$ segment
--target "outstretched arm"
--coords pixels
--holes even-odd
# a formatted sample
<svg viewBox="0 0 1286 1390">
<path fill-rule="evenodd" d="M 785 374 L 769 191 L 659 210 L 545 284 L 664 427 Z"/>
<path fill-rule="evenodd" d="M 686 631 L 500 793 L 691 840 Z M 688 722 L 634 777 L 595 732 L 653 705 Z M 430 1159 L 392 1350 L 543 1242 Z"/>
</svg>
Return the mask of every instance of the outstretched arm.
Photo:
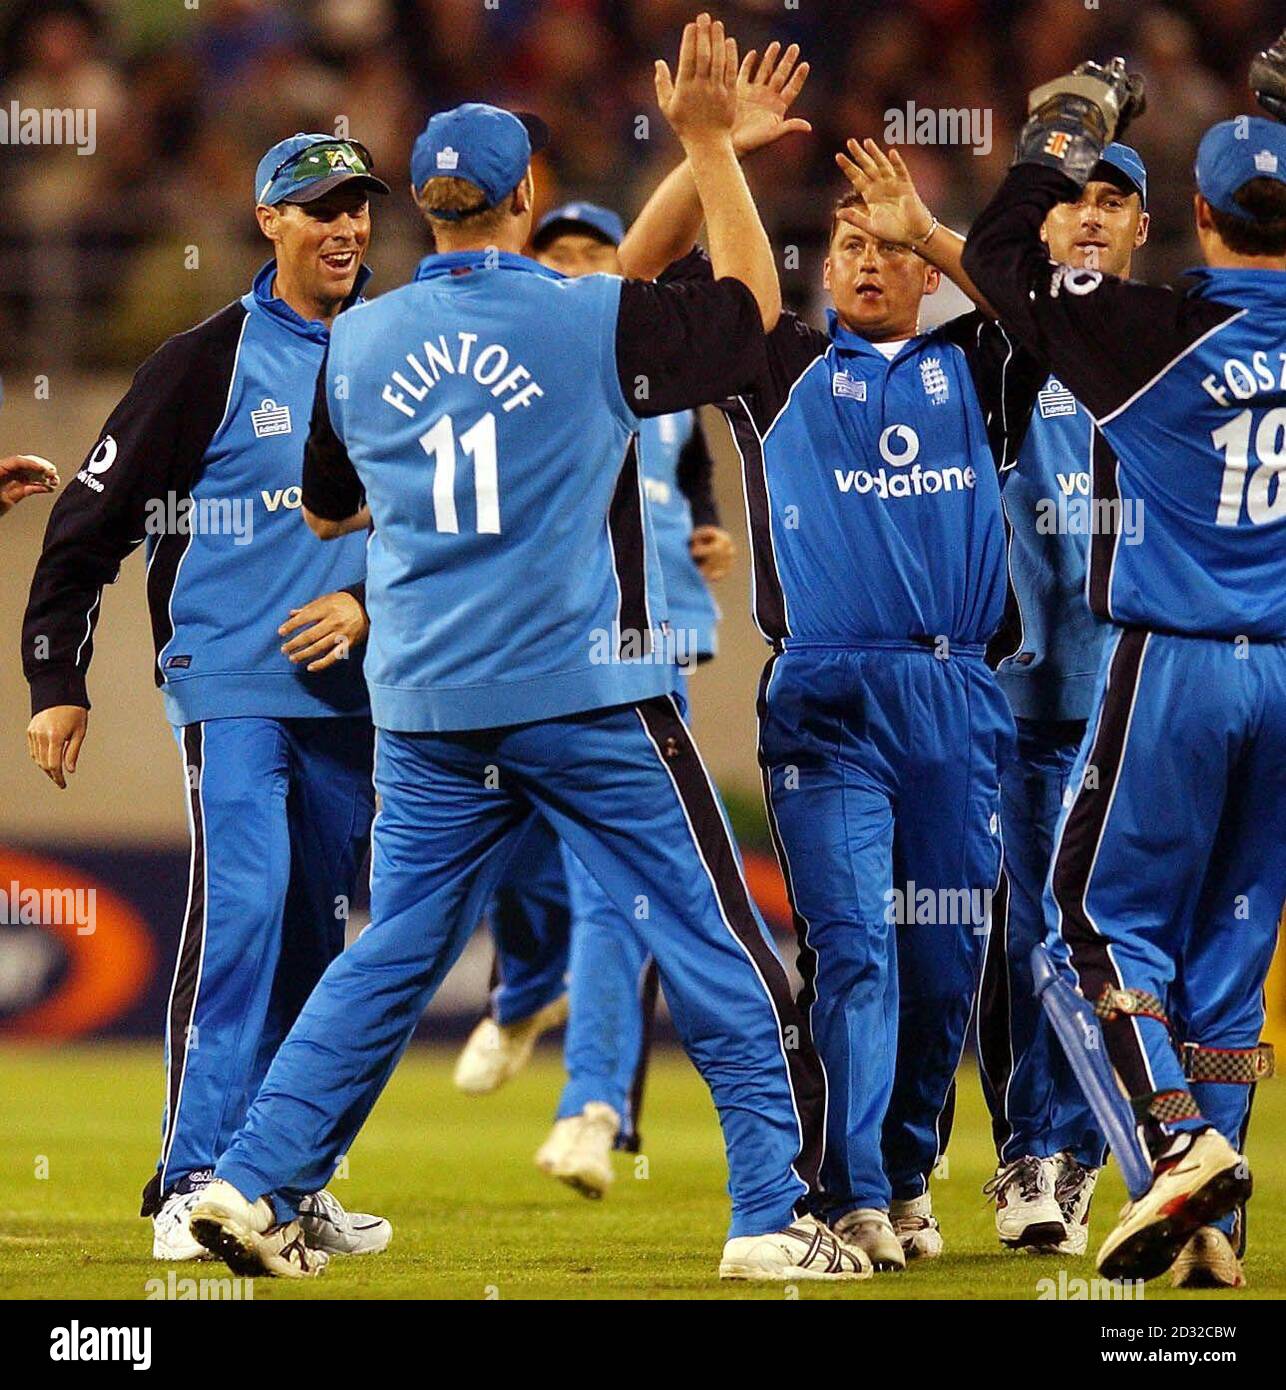
<svg viewBox="0 0 1286 1390">
<path fill-rule="evenodd" d="M 782 53 L 780 43 L 770 43 L 761 60 L 752 49 L 741 64 L 736 83 L 736 108 L 732 132 L 733 146 L 739 160 L 789 134 L 812 130 L 807 120 L 786 117 L 808 78 L 809 64 L 799 62 L 799 46 L 792 44 Z M 655 279 L 669 265 L 688 253 L 695 243 L 702 225 L 702 210 L 691 168 L 686 159 L 663 180 L 628 231 L 618 250 L 623 272 L 632 278 Z"/>
<path fill-rule="evenodd" d="M 685 26 L 676 75 L 672 78 L 666 62 L 658 60 L 656 71 L 657 96 L 661 110 L 682 143 L 707 225 L 710 257 L 716 279 L 731 277 L 747 285 L 756 300 L 765 331 L 773 329 L 781 312 L 780 288 L 771 247 L 734 151 L 732 133 L 736 109 L 737 51 L 735 40 L 725 37 L 722 23 L 703 13 L 696 22 Z"/>
<path fill-rule="evenodd" d="M 892 148 L 885 154 L 874 140 L 847 140 L 848 154 L 837 153 L 836 163 L 865 202 L 863 208 L 842 208 L 837 217 L 867 235 L 889 243 L 909 246 L 923 259 L 937 268 L 984 312 L 993 318 L 997 316 L 962 266 L 965 238 L 942 225 L 925 205 L 899 152 Z"/>
</svg>

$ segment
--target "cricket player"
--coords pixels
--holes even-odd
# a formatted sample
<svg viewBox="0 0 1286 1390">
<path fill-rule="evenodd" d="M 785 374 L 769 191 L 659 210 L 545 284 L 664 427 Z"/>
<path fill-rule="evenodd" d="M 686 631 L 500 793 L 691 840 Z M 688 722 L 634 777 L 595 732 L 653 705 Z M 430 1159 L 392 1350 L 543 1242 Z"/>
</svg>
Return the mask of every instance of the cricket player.
<svg viewBox="0 0 1286 1390">
<path fill-rule="evenodd" d="M 49 461 L 34 455 L 14 455 L 0 459 L 0 517 L 5 514 L 20 502 L 29 497 L 54 492 L 61 483 L 56 468 Z"/>
<path fill-rule="evenodd" d="M 1017 725 L 1017 756 L 1001 776 L 1001 817 L 1010 904 L 1004 922 L 988 941 L 978 1013 L 979 1057 L 1001 1166 L 989 1186 L 995 1195 L 997 1232 L 1002 1245 L 1080 1255 L 1087 1249 L 1090 1205 L 1105 1142 L 1032 989 L 1031 951 L 1044 937 L 1043 894 L 1058 816 L 1091 708 L 1094 680 L 1111 629 L 1090 610 L 1084 589 L 1091 532 L 1099 525 L 1092 507 L 1091 469 L 1112 467 L 1111 449 L 1086 410 L 1055 374 L 1041 386 L 1026 439 L 1002 481 L 1010 589 L 1005 622 L 990 651 Z M 1133 252 L 1147 240 L 1147 169 L 1132 147 L 1110 143 L 1078 197 L 1054 205 L 1041 229 L 1050 258 L 1062 264 L 1129 278 Z"/>
<path fill-rule="evenodd" d="M 322 537 L 362 528 L 363 495 L 375 525 L 367 564 L 372 633 L 365 669 L 378 733 L 371 926 L 327 971 L 296 1022 L 192 1217 L 193 1234 L 238 1269 L 303 1277 L 326 1263 L 299 1242 L 294 1200 L 349 1147 L 410 1039 L 426 1003 L 458 954 L 534 813 L 549 823 L 637 928 L 657 962 L 681 1037 L 710 1087 L 726 1134 L 733 1213 L 719 1273 L 733 1279 L 869 1278 L 870 1264 L 802 1210 L 815 1194 L 821 1070 L 799 1027 L 784 971 L 750 897 L 720 802 L 673 699 L 662 590 L 634 440 L 639 416 L 691 408 L 733 390 L 781 308 L 773 256 L 732 148 L 737 45 L 705 14 L 685 28 L 676 77 L 658 63 L 658 102 L 686 149 L 709 221 L 715 279 L 702 286 L 643 284 L 600 274 L 568 279 L 519 254 L 531 233 L 533 120 L 473 102 L 432 117 L 411 153 L 412 186 L 438 245 L 409 284 L 338 318 L 319 385 L 304 474 L 305 516 Z"/>
<path fill-rule="evenodd" d="M 979 1003 L 979 1048 L 985 1093 L 992 1111 L 1000 1168 L 986 1189 L 995 1194 L 998 1237 L 1005 1246 L 1082 1255 L 1088 1241 L 1088 1210 L 1105 1142 L 1033 992 L 1030 953 L 1044 935 L 1043 892 L 1058 813 L 1088 716 L 1093 682 L 1109 628 L 1091 612 L 1084 594 L 1088 540 L 1094 519 L 1089 500 L 1091 459 L 1111 454 L 1085 410 L 1052 375 L 1040 389 L 1030 427 L 1011 465 L 1001 475 L 1009 583 L 1005 621 L 987 652 L 1016 719 L 1018 752 L 1001 773 L 1001 824 L 1008 911 L 996 917 L 987 944 Z M 1133 251 L 1147 239 L 1146 172 L 1136 150 L 1112 143 L 1078 198 L 1054 206 L 1041 230 L 1052 256 L 1065 263 L 1128 275 Z M 909 247 L 931 230 L 933 220 L 899 155 L 853 141 L 845 168 L 864 199 L 864 225 L 885 240 Z M 959 241 L 934 237 L 945 252 L 936 263 L 986 311 L 990 309 L 959 263 Z"/>
<path fill-rule="evenodd" d="M 568 1080 L 558 1104 L 554 1129 L 536 1154 L 536 1165 L 589 1197 L 601 1197 L 612 1181 L 611 1149 L 639 1150 L 638 1124 L 657 987 L 656 967 L 628 923 L 618 920 L 610 900 L 575 857 L 538 825 L 515 856 L 489 915 L 496 937 L 499 984 L 492 994 L 492 1014 L 476 1027 L 457 1064 L 455 1083 L 472 1094 L 493 1091 L 525 1064 L 540 1033 L 571 1006 L 564 1051 Z M 642 478 L 656 540 L 676 655 L 676 697 L 686 706 L 686 678 L 715 655 L 719 611 L 706 581 L 726 576 L 736 552 L 732 539 L 721 526 L 712 488 L 713 464 L 696 411 L 686 411 L 642 420 L 638 443 Z M 626 231 L 617 212 L 584 201 L 553 208 L 539 221 L 531 241 L 536 260 L 568 276 L 620 272 L 617 249 Z"/>
<path fill-rule="evenodd" d="M 892 244 L 870 230 L 856 185 L 833 214 L 823 280 L 834 301 L 826 334 L 787 314 L 769 336 L 766 367 L 728 411 L 742 460 L 753 545 L 755 617 L 773 651 L 760 684 L 760 756 L 770 823 L 800 933 L 804 1006 L 826 1070 L 828 1106 L 823 1184 L 829 1222 L 881 1269 L 902 1269 L 908 1257 L 937 1257 L 944 1247 L 929 1195 L 929 1178 L 950 1137 L 956 1067 L 964 1048 L 1000 866 L 998 771 L 1010 755 L 1014 729 L 1005 699 L 982 657 L 1004 611 L 1005 561 L 997 472 L 1017 450 L 1042 373 L 993 321 L 973 312 L 929 334 L 918 331 L 921 302 L 940 285 L 940 269 L 926 257 L 959 260 L 963 240 L 934 223 L 913 247 Z M 634 235 L 651 234 L 642 260 L 683 253 L 694 232 L 690 174 L 680 168 L 667 177 L 635 225 Z"/>
<path fill-rule="evenodd" d="M 254 189 L 255 216 L 274 250 L 248 293 L 194 328 L 167 341 L 142 365 L 87 459 L 53 509 L 31 589 L 21 643 L 34 714 L 27 732 L 30 755 L 61 789 L 76 769 L 91 709 L 86 684 L 103 589 L 144 540 L 157 681 L 182 759 L 191 843 L 189 887 L 167 1015 L 165 1112 L 159 1164 L 144 1193 L 142 1215 L 154 1218 L 153 1256 L 176 1261 L 205 1255 L 188 1230 L 189 1212 L 236 1128 L 305 997 L 343 944 L 346 913 L 369 835 L 373 733 L 359 654 L 366 632 L 363 535 L 326 547 L 302 524 L 298 473 L 312 393 L 336 314 L 356 299 L 370 272 L 363 264 L 370 236 L 369 196 L 386 192 L 363 145 L 303 132 L 274 145 L 257 165 Z M 300 1199 L 304 1237 L 323 1251 L 359 1253 L 384 1249 L 392 1233 L 386 1220 L 344 1212 L 320 1181 Z"/>
<path fill-rule="evenodd" d="M 1213 126 L 1197 150 L 1194 219 L 1205 264 L 1181 290 L 1131 283 L 1097 270 L 1052 262 L 1039 230 L 1056 204 L 1078 197 L 1108 145 L 1140 108 L 1141 85 L 1119 61 L 1087 65 L 1032 92 L 1014 168 L 970 234 L 964 267 L 1015 334 L 1047 356 L 1054 373 L 1090 412 L 1116 457 L 1112 469 L 1095 469 L 1094 495 L 1143 512 L 1137 544 L 1125 544 L 1125 531 L 1091 540 L 1087 593 L 1094 612 L 1114 626 L 1096 682 L 1093 708 L 1058 829 L 1045 901 L 1053 949 L 1102 1018 L 1108 1051 L 1154 1164 L 1152 1186 L 1126 1206 L 1097 1257 L 1108 1277 L 1152 1278 L 1176 1265 L 1180 1281 L 1241 1282 L 1226 1219 L 1251 1193 L 1250 1173 L 1241 1155 L 1253 1084 L 1271 1072 L 1271 1052 L 1260 1044 L 1262 994 L 1286 889 L 1280 830 L 1286 808 L 1286 495 L 1279 486 L 1286 408 L 1286 128 L 1263 118 L 1242 117 Z"/>
</svg>

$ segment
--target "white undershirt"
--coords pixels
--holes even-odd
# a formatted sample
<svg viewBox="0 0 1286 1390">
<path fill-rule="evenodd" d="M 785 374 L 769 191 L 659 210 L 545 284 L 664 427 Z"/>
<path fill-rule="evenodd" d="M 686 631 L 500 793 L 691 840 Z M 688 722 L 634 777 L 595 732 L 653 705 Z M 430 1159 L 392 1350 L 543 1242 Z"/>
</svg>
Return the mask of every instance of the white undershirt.
<svg viewBox="0 0 1286 1390">
<path fill-rule="evenodd" d="M 910 338 L 898 340 L 875 342 L 869 344 L 889 360 L 893 359 Z"/>
</svg>

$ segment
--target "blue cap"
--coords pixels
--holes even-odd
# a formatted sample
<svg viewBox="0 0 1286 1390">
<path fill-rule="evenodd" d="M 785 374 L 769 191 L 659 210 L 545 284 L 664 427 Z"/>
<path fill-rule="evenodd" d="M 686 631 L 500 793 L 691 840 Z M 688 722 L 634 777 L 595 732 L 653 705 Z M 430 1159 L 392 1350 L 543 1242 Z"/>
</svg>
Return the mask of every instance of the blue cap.
<svg viewBox="0 0 1286 1390">
<path fill-rule="evenodd" d="M 623 239 L 625 229 L 621 218 L 615 211 L 587 202 L 571 202 L 547 212 L 537 225 L 532 239 L 533 247 L 538 250 L 565 232 L 580 232 L 594 235 L 612 246 L 618 246 Z"/>
<path fill-rule="evenodd" d="M 358 180 L 373 191 L 389 193 L 388 185 L 372 175 L 373 162 L 367 149 L 360 143 L 325 134 L 300 132 L 275 144 L 260 160 L 255 175 L 255 205 L 273 205 L 285 201 L 304 203 L 313 201 L 343 183 Z"/>
<path fill-rule="evenodd" d="M 449 212 L 432 210 L 433 216 L 452 221 L 495 206 L 511 193 L 523 178 L 533 154 L 548 143 L 548 130 L 539 118 L 525 113 L 512 113 L 484 103 L 466 103 L 432 116 L 414 144 L 411 156 L 412 187 L 418 192 L 431 177 L 451 177 L 463 179 L 479 188 L 482 198 L 476 209 Z"/>
<path fill-rule="evenodd" d="M 1286 126 L 1266 117 L 1242 116 L 1215 124 L 1203 137 L 1198 150 L 1195 169 L 1198 190 L 1214 208 L 1245 221 L 1254 221 L 1253 216 L 1235 202 L 1235 195 L 1248 181 L 1263 177 L 1286 183 Z"/>
<path fill-rule="evenodd" d="M 1137 192 L 1145 210 L 1147 205 L 1147 172 L 1142 158 L 1133 147 L 1117 142 L 1108 145 L 1103 151 L 1099 162 L 1110 166 L 1125 176 L 1133 191 Z M 1097 171 L 1090 177 L 1095 177 Z"/>
</svg>

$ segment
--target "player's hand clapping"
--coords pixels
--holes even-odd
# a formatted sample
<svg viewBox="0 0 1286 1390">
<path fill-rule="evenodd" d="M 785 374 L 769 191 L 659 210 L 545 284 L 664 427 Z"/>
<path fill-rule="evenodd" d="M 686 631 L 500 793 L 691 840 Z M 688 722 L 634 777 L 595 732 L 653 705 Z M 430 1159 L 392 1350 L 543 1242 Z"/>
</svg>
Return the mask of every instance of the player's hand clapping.
<svg viewBox="0 0 1286 1390">
<path fill-rule="evenodd" d="M 57 471 L 49 461 L 34 455 L 15 455 L 0 459 L 0 515 L 3 515 L 19 502 L 31 496 L 55 491 L 60 481 Z"/>
<path fill-rule="evenodd" d="M 661 111 L 682 143 L 730 136 L 735 122 L 737 107 L 738 58 L 736 40 L 725 36 L 724 25 L 704 13 L 684 28 L 676 73 L 673 79 L 666 61 L 657 59 L 655 73 L 656 93 Z"/>
<path fill-rule="evenodd" d="M 865 208 L 841 208 L 837 217 L 867 235 L 893 245 L 912 245 L 924 239 L 933 228 L 934 218 L 917 192 L 914 182 L 899 152 L 891 148 L 886 154 L 873 139 L 847 141 L 848 155 L 838 152 L 835 162 L 864 200 Z"/>
<path fill-rule="evenodd" d="M 279 635 L 290 639 L 280 648 L 293 664 L 307 663 L 306 670 L 310 672 L 325 670 L 339 661 L 348 659 L 351 650 L 365 640 L 369 630 L 369 621 L 363 605 L 351 593 L 340 591 L 322 596 L 301 607 L 290 611 L 290 617 L 278 630 Z"/>
<path fill-rule="evenodd" d="M 775 142 L 788 134 L 811 132 L 811 123 L 801 118 L 786 118 L 786 114 L 802 91 L 810 70 L 808 62 L 799 62 L 799 46 L 792 43 L 782 54 L 780 42 L 770 43 L 761 60 L 753 49 L 746 54 L 737 77 L 735 118 L 732 132 L 734 148 L 739 158 Z"/>
</svg>

